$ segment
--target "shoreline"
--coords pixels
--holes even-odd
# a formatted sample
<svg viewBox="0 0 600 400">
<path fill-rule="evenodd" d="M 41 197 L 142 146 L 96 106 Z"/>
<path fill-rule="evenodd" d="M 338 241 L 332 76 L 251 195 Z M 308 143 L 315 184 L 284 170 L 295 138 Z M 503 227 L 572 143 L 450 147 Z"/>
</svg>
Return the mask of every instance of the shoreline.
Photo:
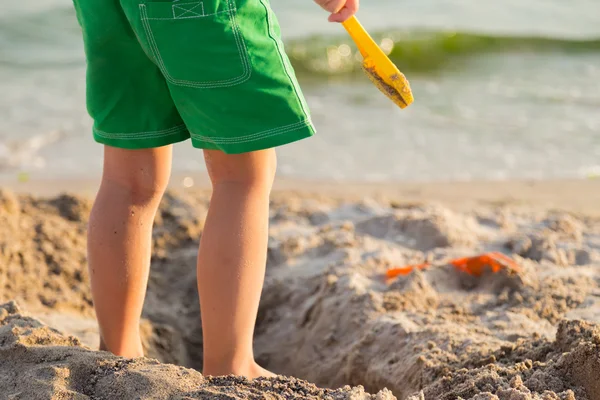
<svg viewBox="0 0 600 400">
<path fill-rule="evenodd" d="M 529 180 L 445 182 L 395 182 L 383 183 L 320 181 L 278 177 L 275 182 L 273 190 L 273 197 L 292 195 L 299 197 L 323 197 L 343 201 L 357 201 L 367 198 L 371 198 L 399 203 L 412 203 L 439 202 L 456 209 L 467 209 L 475 205 L 507 205 L 531 208 L 557 209 L 590 215 L 600 215 L 600 179 L 587 179 L 543 180 L 537 181 Z M 55 196 L 65 192 L 90 197 L 94 197 L 100 181 L 99 177 L 98 178 L 35 179 L 24 182 L 14 180 L 0 179 L 0 188 L 8 189 L 17 193 L 45 197 Z M 192 174 L 173 174 L 168 188 L 177 191 L 210 191 L 210 184 L 205 174 L 199 174 L 193 178 L 193 185 L 187 188 L 183 181 Z"/>
</svg>

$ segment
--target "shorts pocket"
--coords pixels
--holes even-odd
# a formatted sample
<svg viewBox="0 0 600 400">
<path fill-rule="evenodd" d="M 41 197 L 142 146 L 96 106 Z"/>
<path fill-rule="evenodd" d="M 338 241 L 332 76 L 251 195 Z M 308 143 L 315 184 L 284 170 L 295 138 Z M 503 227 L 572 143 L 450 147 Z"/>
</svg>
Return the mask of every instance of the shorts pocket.
<svg viewBox="0 0 600 400">
<path fill-rule="evenodd" d="M 174 85 L 196 88 L 217 88 L 237 85 L 249 80 L 251 73 L 251 66 L 246 46 L 236 19 L 235 0 L 217 0 L 189 2 L 183 0 L 175 2 L 146 2 L 139 5 L 140 13 L 147 40 L 146 44 L 167 81 Z"/>
</svg>

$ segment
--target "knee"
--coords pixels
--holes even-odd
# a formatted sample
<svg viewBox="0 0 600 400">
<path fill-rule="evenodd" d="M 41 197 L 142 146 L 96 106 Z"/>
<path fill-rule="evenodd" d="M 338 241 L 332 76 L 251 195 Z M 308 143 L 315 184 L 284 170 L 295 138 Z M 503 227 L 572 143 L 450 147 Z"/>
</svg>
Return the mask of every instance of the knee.
<svg viewBox="0 0 600 400">
<path fill-rule="evenodd" d="M 158 205 L 168 186 L 168 178 L 142 169 L 138 169 L 134 171 L 122 171 L 117 174 L 106 174 L 103 176 L 101 188 L 110 192 L 114 195 L 126 198 L 130 204 L 143 206 L 146 205 Z"/>
<path fill-rule="evenodd" d="M 240 154 L 226 154 L 219 151 L 205 151 L 205 158 L 208 171 L 213 187 L 225 184 L 234 184 L 246 187 L 258 187 L 270 190 L 274 181 L 277 165 L 276 152 L 272 149 Z"/>
<path fill-rule="evenodd" d="M 113 196 L 118 196 L 129 203 L 139 205 L 158 204 L 167 187 L 170 174 L 171 162 L 171 147 L 141 150 L 129 150 L 106 147 L 105 154 L 104 168 L 101 189 L 107 191 Z"/>
</svg>

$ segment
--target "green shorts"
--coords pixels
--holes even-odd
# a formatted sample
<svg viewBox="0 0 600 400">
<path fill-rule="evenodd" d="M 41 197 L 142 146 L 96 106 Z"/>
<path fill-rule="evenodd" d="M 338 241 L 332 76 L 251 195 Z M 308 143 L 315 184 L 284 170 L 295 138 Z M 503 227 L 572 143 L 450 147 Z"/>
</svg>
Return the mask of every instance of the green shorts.
<svg viewBox="0 0 600 400">
<path fill-rule="evenodd" d="M 74 0 L 78 21 L 82 27 L 87 61 L 87 108 L 94 121 L 93 135 L 96 141 L 111 146 L 130 149 L 153 148 L 191 139 L 193 147 L 220 150 L 229 153 L 240 153 L 270 148 L 305 138 L 315 134 L 309 111 L 280 37 L 280 28 L 267 0 Z"/>
</svg>

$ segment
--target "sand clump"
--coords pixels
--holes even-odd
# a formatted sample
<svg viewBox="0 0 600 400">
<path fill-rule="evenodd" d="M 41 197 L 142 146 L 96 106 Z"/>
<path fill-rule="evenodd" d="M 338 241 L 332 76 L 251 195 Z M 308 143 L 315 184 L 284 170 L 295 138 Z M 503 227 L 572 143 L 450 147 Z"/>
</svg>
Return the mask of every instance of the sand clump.
<svg viewBox="0 0 600 400">
<path fill-rule="evenodd" d="M 453 371 L 426 388 L 423 393 L 424 397 L 444 400 L 460 398 L 509 400 L 514 399 L 535 400 L 558 399 L 564 400 L 579 399 L 596 399 L 600 394 L 600 385 L 597 380 L 597 373 L 600 367 L 599 349 L 600 339 L 600 331 L 597 326 L 578 320 L 560 322 L 555 341 L 539 340 L 520 341 L 513 345 L 503 347 L 495 352 L 487 365 L 477 368 L 468 365 L 464 368 Z"/>
<path fill-rule="evenodd" d="M 103 352 L 95 352 L 81 345 L 78 339 L 64 335 L 31 317 L 23 315 L 13 301 L 0 306 L 0 385 L 2 398 L 35 400 L 42 399 L 210 399 L 218 398 L 237 399 L 327 399 L 378 400 L 395 399 L 389 391 L 382 391 L 375 395 L 369 395 L 360 387 L 345 387 L 337 390 L 321 389 L 304 381 L 292 378 L 261 379 L 252 381 L 232 376 L 216 378 L 204 377 L 197 371 L 165 364 L 149 359 L 126 360 Z"/>
<path fill-rule="evenodd" d="M 557 399 L 593 400 L 600 397 L 596 383 L 599 336 L 597 312 L 600 221 L 551 212 L 514 210 L 509 207 L 481 207 L 463 213 L 437 205 L 391 205 L 382 201 L 344 202 L 288 195 L 273 197 L 267 273 L 256 329 L 255 352 L 261 364 L 281 374 L 305 379 L 321 387 L 360 386 L 382 398 L 391 398 L 385 387 L 399 399 L 498 399 L 502 400 Z M 276 390 L 274 381 L 211 380 L 194 371 L 202 366 L 201 320 L 195 277 L 196 253 L 209 200 L 206 193 L 168 194 L 161 206 L 154 233 L 153 259 L 142 328 L 147 355 L 179 367 L 150 360 L 125 361 L 85 348 L 96 344 L 86 339 L 84 345 L 7 305 L 0 312 L 0 341 L 1 350 L 10 356 L 1 368 L 18 367 L 27 377 L 39 368 L 43 377 L 38 386 L 22 389 L 42 398 L 52 390 L 64 390 L 66 398 L 90 398 L 204 398 L 210 394 L 241 398 L 249 394 L 287 398 L 372 398 L 359 388 L 330 391 L 281 377 Z M 90 202 L 72 195 L 47 200 L 1 192 L 0 205 L 0 301 L 15 299 L 24 307 L 62 331 L 84 338 L 84 330 L 68 323 L 78 319 L 89 324 L 93 315 L 85 268 L 85 229 Z M 487 251 L 501 251 L 515 258 L 520 270 L 486 274 L 478 279 L 455 270 L 447 264 L 450 259 Z M 426 261 L 433 267 L 388 281 L 384 275 L 387 268 Z M 19 351 L 47 358 L 18 359 Z M 0 388 L 20 383 L 14 375 L 6 384 L 0 379 Z M 153 397 L 140 386 L 156 387 Z M 87 389 L 83 382 L 89 380 L 100 382 Z M 64 362 L 55 371 L 52 358 Z M 584 314 L 588 321 L 572 317 Z M 54 303 L 41 300 L 54 297 Z"/>
<path fill-rule="evenodd" d="M 500 376 L 496 381 L 498 388 L 506 387 L 504 394 L 489 386 L 475 384 L 488 364 L 498 365 L 500 357 L 497 350 L 516 345 L 523 348 L 540 341 L 550 343 L 562 318 L 570 311 L 583 305 L 597 287 L 592 270 L 576 272 L 577 264 L 545 262 L 544 266 L 517 254 L 512 254 L 522 268 L 520 273 L 506 271 L 477 278 L 458 273 L 442 261 L 456 256 L 473 255 L 483 251 L 502 249 L 509 254 L 511 249 L 507 244 L 518 227 L 522 216 L 511 217 L 509 210 L 499 210 L 494 229 L 471 214 L 460 214 L 439 207 L 371 208 L 344 205 L 330 210 L 326 224 L 309 229 L 311 218 L 291 211 L 287 221 L 302 226 L 294 240 L 304 245 L 272 261 L 261 307 L 261 329 L 257 339 L 258 353 L 262 360 L 276 370 L 301 376 L 320 384 L 335 385 L 360 383 L 370 390 L 387 386 L 400 399 L 422 391 L 426 399 L 443 398 L 438 386 L 456 371 L 467 370 L 464 380 L 474 388 L 459 395 L 466 399 L 497 395 L 501 398 L 544 398 L 549 391 L 564 397 L 572 390 L 584 398 L 586 391 L 559 373 L 554 375 L 563 385 L 544 387 L 523 375 L 523 388 L 510 388 L 517 381 L 516 374 Z M 438 260 L 438 265 L 389 282 L 382 275 L 387 268 L 425 260 Z M 580 235 L 563 235 L 555 242 L 563 247 L 574 244 L 595 252 L 586 242 L 582 226 Z M 327 236 L 337 235 L 345 239 L 325 245 Z M 519 370 L 518 360 L 501 368 Z M 458 397 L 446 386 L 447 399 Z M 294 348 L 294 353 L 282 352 L 280 348 Z M 277 235 L 279 228 L 275 226 L 272 234 Z M 540 225 L 538 232 L 549 228 Z M 566 273 L 565 267 L 574 269 Z"/>
<path fill-rule="evenodd" d="M 0 300 L 16 299 L 34 309 L 41 310 L 71 311 L 91 316 L 93 312 L 86 265 L 86 228 L 92 204 L 88 199 L 67 195 L 48 200 L 41 200 L 26 196 L 19 196 L 7 191 L 0 191 L 0 268 Z M 155 222 L 153 255 L 156 261 L 163 259 L 170 248 L 183 246 L 198 240 L 203 225 L 202 221 L 206 211 L 206 205 L 196 199 L 167 193 Z"/>
<path fill-rule="evenodd" d="M 395 210 L 392 214 L 361 220 L 357 226 L 357 231 L 379 238 L 383 238 L 395 241 L 401 244 L 423 251 L 454 246 L 473 246 L 478 240 L 478 234 L 482 232 L 473 216 L 459 215 L 449 210 L 439 206 L 432 206 L 423 208 L 419 207 Z"/>
<path fill-rule="evenodd" d="M 90 202 L 85 200 L 66 195 L 47 201 L 41 201 L 27 196 L 19 198 L 10 192 L 0 190 L 0 300 L 17 299 L 30 307 L 70 311 L 91 315 L 91 299 L 87 282 L 87 270 L 81 267 L 85 265 L 85 222 L 90 209 Z"/>
<path fill-rule="evenodd" d="M 0 191 L 0 302 L 14 299 L 45 320 L 55 321 L 80 335 L 89 336 L 88 345 L 97 344 L 97 334 L 87 335 L 94 316 L 86 260 L 86 228 L 92 204 L 89 199 L 68 195 L 64 195 L 48 200 L 42 200 L 29 196 L 18 196 L 8 191 Z M 153 256 L 154 260 L 153 269 L 149 284 L 148 302 L 150 306 L 145 308 L 142 326 L 143 341 L 148 354 L 163 361 L 192 366 L 181 329 L 173 320 L 182 319 L 171 310 L 181 304 L 181 298 L 174 303 L 168 297 L 185 295 L 185 291 L 173 293 L 173 287 L 181 272 L 169 257 L 168 249 L 196 246 L 202 229 L 207 200 L 205 196 L 189 197 L 167 193 L 155 221 Z M 194 289 L 195 269 L 186 267 L 184 276 L 189 275 L 185 282 Z M 196 307 L 192 325 L 196 327 L 199 313 Z M 156 271 L 166 264 L 170 266 L 165 271 Z M 197 302 L 197 294 L 191 296 L 190 302 Z"/>
</svg>

